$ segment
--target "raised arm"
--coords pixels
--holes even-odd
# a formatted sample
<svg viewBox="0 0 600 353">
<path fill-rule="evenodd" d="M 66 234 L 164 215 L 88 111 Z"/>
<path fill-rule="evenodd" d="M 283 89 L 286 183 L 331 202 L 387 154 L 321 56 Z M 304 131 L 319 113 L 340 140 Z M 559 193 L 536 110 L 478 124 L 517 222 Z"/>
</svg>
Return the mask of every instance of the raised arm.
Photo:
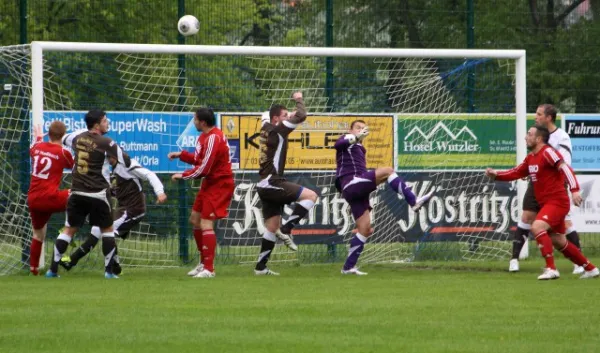
<svg viewBox="0 0 600 353">
<path fill-rule="evenodd" d="M 342 135 L 336 142 L 334 146 L 335 150 L 342 150 L 346 149 L 351 145 L 357 142 L 357 139 L 355 135 L 350 133 L 348 134 Z"/>
<path fill-rule="evenodd" d="M 292 124 L 296 125 L 301 123 L 305 121 L 307 116 L 307 114 L 304 103 L 302 93 L 298 91 L 293 94 L 292 97 L 296 102 L 296 109 L 294 113 L 292 113 L 292 114 L 288 121 Z"/>
</svg>

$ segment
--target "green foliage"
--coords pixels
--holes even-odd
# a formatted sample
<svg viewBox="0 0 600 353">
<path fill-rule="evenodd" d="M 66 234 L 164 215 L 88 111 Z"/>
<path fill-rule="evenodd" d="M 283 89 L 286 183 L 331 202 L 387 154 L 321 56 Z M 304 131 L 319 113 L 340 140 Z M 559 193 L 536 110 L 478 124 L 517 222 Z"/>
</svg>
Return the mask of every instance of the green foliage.
<svg viewBox="0 0 600 353">
<path fill-rule="evenodd" d="M 333 4 L 333 45 L 339 47 L 466 48 L 468 10 L 464 1 L 430 0 L 423 1 L 407 0 L 374 1 L 362 0 L 309 0 L 287 1 L 263 0 L 186 0 L 185 13 L 197 15 L 202 27 L 197 35 L 186 38 L 187 44 L 241 45 L 325 46 L 327 5 Z M 528 101 L 530 110 L 540 102 L 553 102 L 563 111 L 596 112 L 600 104 L 596 54 L 600 36 L 600 1 L 588 1 L 589 11 L 582 15 L 570 5 L 578 2 L 558 2 L 554 0 L 526 1 L 515 0 L 503 1 L 474 0 L 474 47 L 496 49 L 515 48 L 527 50 Z M 120 0 L 94 1 L 28 0 L 28 40 L 44 40 L 176 44 L 177 40 L 176 22 L 178 15 L 177 1 L 160 1 L 140 2 Z M 193 87 L 200 87 L 189 93 L 197 95 L 203 103 L 218 107 L 248 110 L 255 107 L 251 102 L 264 98 L 253 78 L 253 71 L 241 65 L 237 75 L 223 94 L 215 94 L 224 89 L 217 84 L 222 78 L 216 73 L 188 74 Z M 334 97 L 336 110 L 353 109 L 386 111 L 384 92 L 357 93 L 352 90 L 357 81 L 351 79 L 356 71 L 369 68 L 334 62 Z M 0 3 L 0 45 L 17 44 L 19 36 L 19 1 Z M 85 94 L 89 94 L 87 101 L 118 101 L 113 106 L 125 109 L 133 103 L 117 88 L 110 94 L 79 91 L 74 87 L 64 91 L 75 106 L 85 105 Z M 189 71 L 196 64 L 199 72 L 209 69 L 216 71 L 239 64 L 225 58 L 215 58 L 206 62 L 190 60 Z M 476 110 L 503 112 L 509 108 L 485 104 L 491 97 L 480 93 Z M 106 63 L 104 84 L 110 87 L 119 87 L 114 65 Z M 476 71 L 474 83 L 477 92 L 491 89 Z M 380 84 L 374 76 L 363 76 L 360 87 Z M 95 78 L 84 73 L 80 76 L 93 82 Z M 460 93 L 455 93 L 455 100 L 464 100 Z M 461 110 L 466 109 L 466 103 L 460 103 Z M 324 76 L 319 82 L 325 84 Z"/>
</svg>

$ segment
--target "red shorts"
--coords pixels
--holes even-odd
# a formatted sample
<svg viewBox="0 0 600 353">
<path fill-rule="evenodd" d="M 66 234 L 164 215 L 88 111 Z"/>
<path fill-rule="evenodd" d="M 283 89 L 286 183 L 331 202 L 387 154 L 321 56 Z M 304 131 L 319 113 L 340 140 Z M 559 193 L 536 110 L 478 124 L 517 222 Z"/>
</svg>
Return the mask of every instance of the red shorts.
<svg viewBox="0 0 600 353">
<path fill-rule="evenodd" d="M 536 220 L 539 220 L 548 223 L 554 233 L 565 234 L 566 232 L 565 222 L 565 218 L 569 212 L 570 208 L 569 204 L 563 206 L 555 204 L 544 204 L 541 208 L 539 212 L 537 213 Z"/>
<path fill-rule="evenodd" d="M 202 219 L 209 219 L 213 220 L 227 217 L 228 213 L 227 210 L 231 202 L 233 195 L 235 186 L 233 178 L 221 178 L 223 179 L 211 180 L 204 179 L 193 205 L 193 211 L 200 213 Z"/>
<path fill-rule="evenodd" d="M 28 195 L 28 203 L 30 215 L 32 220 L 33 229 L 42 229 L 47 223 L 53 213 L 65 212 L 70 191 L 68 190 L 58 190 L 54 192 L 43 194 Z"/>
</svg>

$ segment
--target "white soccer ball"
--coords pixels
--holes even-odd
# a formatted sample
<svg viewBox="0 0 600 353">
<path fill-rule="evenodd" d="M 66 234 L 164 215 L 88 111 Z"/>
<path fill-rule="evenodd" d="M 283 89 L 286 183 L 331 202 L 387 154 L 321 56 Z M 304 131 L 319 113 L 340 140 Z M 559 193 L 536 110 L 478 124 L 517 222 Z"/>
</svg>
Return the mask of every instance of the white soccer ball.
<svg viewBox="0 0 600 353">
<path fill-rule="evenodd" d="M 198 20 L 195 16 L 190 15 L 186 15 L 182 17 L 181 17 L 178 22 L 178 30 L 182 35 L 187 36 L 193 35 L 197 33 L 199 31 L 200 25 L 199 21 Z"/>
</svg>

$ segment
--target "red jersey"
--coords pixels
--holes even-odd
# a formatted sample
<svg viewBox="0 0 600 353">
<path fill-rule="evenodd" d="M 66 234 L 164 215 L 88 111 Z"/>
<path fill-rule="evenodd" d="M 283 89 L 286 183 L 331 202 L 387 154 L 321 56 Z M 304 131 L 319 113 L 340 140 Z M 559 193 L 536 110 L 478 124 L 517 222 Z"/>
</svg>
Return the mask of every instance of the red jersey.
<svg viewBox="0 0 600 353">
<path fill-rule="evenodd" d="M 180 157 L 181 162 L 182 161 L 195 166 L 191 169 L 186 170 L 183 174 L 183 179 L 193 179 L 205 177 L 207 179 L 217 179 L 225 177 L 232 178 L 233 174 L 231 169 L 230 150 L 227 140 L 222 131 L 218 127 L 213 127 L 210 131 L 201 134 L 197 141 L 195 153 L 191 153 L 186 151 L 182 151 Z"/>
<path fill-rule="evenodd" d="M 56 192 L 59 188 L 64 169 L 69 169 L 73 168 L 74 161 L 71 153 L 60 145 L 42 141 L 39 138 L 34 145 L 30 148 L 31 164 L 31 178 L 29 191 L 28 195 L 37 194 L 43 194 Z"/>
<path fill-rule="evenodd" d="M 557 167 L 563 160 L 562 155 L 557 151 L 548 145 L 544 145 L 537 153 L 532 153 L 528 154 L 523 163 L 516 167 L 510 170 L 497 173 L 496 180 L 503 181 L 510 181 L 525 177 L 529 175 L 534 186 L 534 194 L 537 201 L 542 206 L 547 203 L 565 204 L 570 205 L 568 193 L 565 187 L 565 180 L 572 192 L 579 191 L 579 185 L 571 167 L 564 162 L 560 168 Z"/>
</svg>

